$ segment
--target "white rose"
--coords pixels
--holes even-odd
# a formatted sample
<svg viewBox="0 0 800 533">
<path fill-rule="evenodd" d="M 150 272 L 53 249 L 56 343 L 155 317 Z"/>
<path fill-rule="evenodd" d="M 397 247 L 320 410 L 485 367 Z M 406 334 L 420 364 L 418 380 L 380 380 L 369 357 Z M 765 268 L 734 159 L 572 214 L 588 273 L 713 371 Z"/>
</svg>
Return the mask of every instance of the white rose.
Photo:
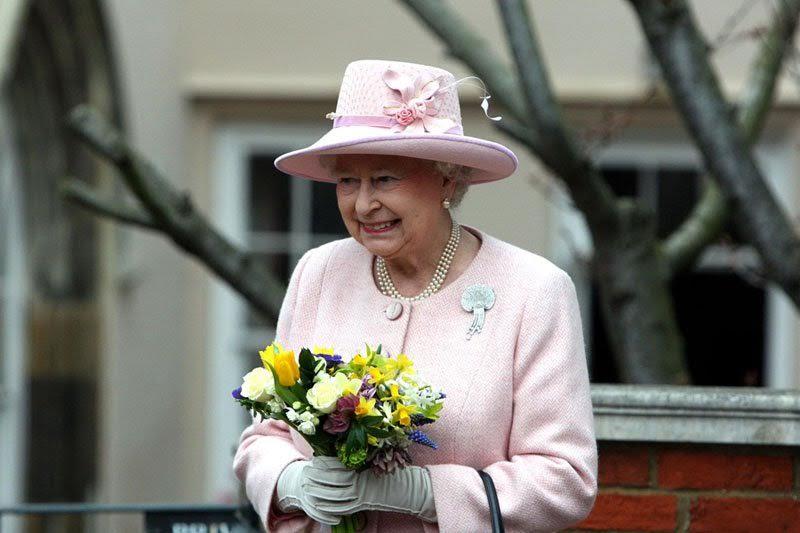
<svg viewBox="0 0 800 533">
<path fill-rule="evenodd" d="M 335 409 L 337 401 L 341 396 L 341 392 L 335 381 L 329 378 L 326 378 L 314 384 L 311 389 L 307 392 L 307 399 L 310 405 L 322 413 L 330 413 Z"/>
<path fill-rule="evenodd" d="M 268 370 L 262 367 L 257 367 L 244 376 L 241 392 L 241 395 L 254 401 L 259 402 L 266 402 L 271 399 L 275 391 L 273 374 Z"/>
</svg>

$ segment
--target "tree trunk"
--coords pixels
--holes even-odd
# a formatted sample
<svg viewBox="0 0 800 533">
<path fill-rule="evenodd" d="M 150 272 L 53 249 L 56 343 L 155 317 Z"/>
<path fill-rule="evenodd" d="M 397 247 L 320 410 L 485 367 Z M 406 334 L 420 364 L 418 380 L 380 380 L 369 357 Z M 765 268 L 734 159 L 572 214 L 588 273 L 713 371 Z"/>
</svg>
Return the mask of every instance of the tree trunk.
<svg viewBox="0 0 800 533">
<path fill-rule="evenodd" d="M 621 381 L 643 384 L 687 384 L 689 379 L 682 338 L 677 326 L 669 284 L 670 270 L 656 235 L 654 214 L 628 200 L 621 200 L 618 226 L 612 231 L 606 231 L 594 236 L 595 247 L 594 270 L 599 286 L 602 312 Z"/>
</svg>

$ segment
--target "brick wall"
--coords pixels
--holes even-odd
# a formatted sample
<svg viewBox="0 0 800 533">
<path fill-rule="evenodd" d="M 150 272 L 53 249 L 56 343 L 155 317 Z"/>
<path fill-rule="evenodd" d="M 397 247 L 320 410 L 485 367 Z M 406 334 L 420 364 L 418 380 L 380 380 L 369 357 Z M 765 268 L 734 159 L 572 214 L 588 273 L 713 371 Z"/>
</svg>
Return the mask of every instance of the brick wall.
<svg viewBox="0 0 800 533">
<path fill-rule="evenodd" d="M 572 531 L 721 532 L 727 533 L 742 532 L 764 533 L 800 531 L 800 447 L 660 444 L 622 444 L 601 442 L 599 446 L 599 492 L 593 512 Z"/>
</svg>

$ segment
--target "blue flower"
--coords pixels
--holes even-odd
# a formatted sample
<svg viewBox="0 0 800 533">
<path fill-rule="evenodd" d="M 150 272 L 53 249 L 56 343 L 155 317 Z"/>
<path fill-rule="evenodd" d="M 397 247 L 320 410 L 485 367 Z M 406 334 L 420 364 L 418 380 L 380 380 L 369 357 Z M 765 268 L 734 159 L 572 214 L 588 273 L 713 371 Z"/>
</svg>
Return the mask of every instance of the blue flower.
<svg viewBox="0 0 800 533">
<path fill-rule="evenodd" d="M 412 424 L 416 426 L 420 426 L 428 424 L 434 422 L 434 420 L 426 417 L 420 414 L 415 414 L 411 416 L 411 420 Z"/>
<path fill-rule="evenodd" d="M 233 390 L 231 394 L 234 399 L 239 400 L 244 399 L 244 398 L 241 394 L 242 387 L 238 387 L 237 389 Z"/>
<path fill-rule="evenodd" d="M 435 442 L 430 439 L 427 435 L 419 430 L 413 430 L 408 436 L 411 441 L 428 446 L 436 450 L 438 447 Z"/>
<path fill-rule="evenodd" d="M 342 356 L 338 355 L 316 354 L 317 356 L 325 359 L 327 368 L 328 369 L 334 368 L 339 365 L 343 364 Z"/>
</svg>

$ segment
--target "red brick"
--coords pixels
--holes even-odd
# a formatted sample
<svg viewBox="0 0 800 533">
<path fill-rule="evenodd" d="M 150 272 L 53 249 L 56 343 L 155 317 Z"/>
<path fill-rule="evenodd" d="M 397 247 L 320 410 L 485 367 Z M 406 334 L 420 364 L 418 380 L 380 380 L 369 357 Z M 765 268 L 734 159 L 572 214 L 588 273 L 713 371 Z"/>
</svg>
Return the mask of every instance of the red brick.
<svg viewBox="0 0 800 533">
<path fill-rule="evenodd" d="M 790 499 L 709 498 L 700 498 L 692 503 L 690 510 L 690 533 L 712 533 L 721 532 L 732 533 L 771 532 L 800 532 L 800 502 Z"/>
<path fill-rule="evenodd" d="M 581 529 L 600 530 L 661 532 L 669 532 L 674 531 L 676 524 L 677 501 L 675 496 L 667 495 L 631 495 L 601 492 L 598 496 L 594 507 L 590 515 L 583 521 L 574 527 Z"/>
<path fill-rule="evenodd" d="M 600 484 L 604 486 L 626 486 L 645 487 L 649 485 L 649 453 L 647 449 L 627 448 L 615 448 L 613 449 L 601 449 L 599 456 L 599 464 L 598 479 Z"/>
<path fill-rule="evenodd" d="M 755 489 L 775 491 L 789 491 L 792 487 L 792 462 L 789 456 L 774 456 L 727 454 L 699 451 L 673 451 L 662 451 L 658 463 L 658 485 L 663 488 L 712 489 Z"/>
</svg>

